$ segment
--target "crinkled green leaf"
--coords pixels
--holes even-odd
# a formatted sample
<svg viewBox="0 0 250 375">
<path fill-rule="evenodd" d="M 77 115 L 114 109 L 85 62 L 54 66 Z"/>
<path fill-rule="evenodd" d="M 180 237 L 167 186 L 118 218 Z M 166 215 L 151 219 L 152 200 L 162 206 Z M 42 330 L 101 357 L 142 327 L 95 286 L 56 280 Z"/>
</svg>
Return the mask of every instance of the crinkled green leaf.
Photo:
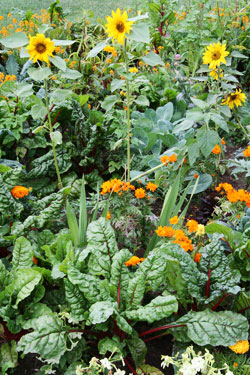
<svg viewBox="0 0 250 375">
<path fill-rule="evenodd" d="M 90 311 L 89 320 L 90 320 L 92 324 L 97 324 L 101 323 L 106 322 L 109 317 L 113 314 L 114 310 L 114 303 L 113 303 L 109 301 L 99 301 L 101 302 L 97 302 L 92 305 L 89 310 Z"/>
<path fill-rule="evenodd" d="M 136 366 L 136 367 L 143 363 L 144 360 L 147 352 L 147 348 L 146 345 L 143 340 L 135 336 L 131 339 L 127 340 L 127 343 L 131 353 Z"/>
<path fill-rule="evenodd" d="M 132 254 L 127 249 L 123 249 L 114 255 L 111 268 L 111 273 L 110 284 L 116 287 L 116 295 L 114 296 L 115 300 L 120 300 L 119 304 L 124 304 L 127 293 L 127 289 L 129 280 L 129 271 L 127 266 L 126 268 L 125 262 L 131 258 Z M 118 296 L 119 293 L 119 298 Z"/>
<path fill-rule="evenodd" d="M 23 336 L 18 343 L 18 351 L 22 351 L 24 354 L 33 353 L 38 353 L 42 358 L 59 360 L 66 350 L 66 341 L 65 332 L 63 328 L 63 322 L 58 318 L 56 314 L 48 314 L 38 318 L 34 327 L 34 331 Z"/>
<path fill-rule="evenodd" d="M 237 270 L 232 270 L 230 267 L 230 262 L 227 257 L 224 253 L 224 249 L 221 242 L 220 238 L 218 236 L 214 236 L 212 242 L 203 247 L 201 251 L 202 256 L 199 265 L 200 271 L 204 273 L 208 277 L 209 271 L 210 269 L 209 284 L 209 295 L 205 301 L 205 303 L 211 303 L 215 298 L 220 296 L 225 293 L 236 294 L 241 291 L 240 282 L 240 272 Z"/>
<path fill-rule="evenodd" d="M 12 262 L 13 268 L 17 269 L 22 268 L 27 268 L 32 266 L 33 262 L 33 252 L 31 244 L 25 237 L 20 237 L 16 240 L 13 252 Z"/>
<path fill-rule="evenodd" d="M 5 371 L 10 368 L 14 368 L 17 365 L 18 361 L 18 354 L 16 348 L 16 342 L 13 340 L 11 340 L 10 344 L 7 342 L 2 343 L 0 350 L 0 366 L 2 370 L 2 374 L 5 374 Z"/>
<path fill-rule="evenodd" d="M 186 282 L 186 288 L 190 295 L 194 297 L 198 300 L 202 300 L 202 289 L 206 283 L 207 277 L 199 272 L 197 265 L 191 258 L 189 254 L 182 249 L 176 244 L 170 244 L 166 245 L 162 245 L 161 248 L 157 249 L 159 253 L 161 252 L 163 257 L 165 255 L 167 266 L 166 274 L 170 282 L 172 287 L 175 288 L 175 281 L 176 283 L 176 290 L 180 293 L 180 297 L 185 296 L 185 289 L 184 282 Z M 177 277 L 176 281 L 175 279 L 176 275 Z M 177 275 L 174 273 L 177 272 Z"/>
<path fill-rule="evenodd" d="M 106 337 L 98 342 L 98 349 L 100 354 L 104 356 L 106 356 L 107 351 L 108 352 L 117 354 L 113 357 L 117 357 L 118 354 L 118 359 L 120 359 L 123 353 L 123 349 L 126 344 L 125 343 L 121 343 L 118 337 L 116 336 L 111 337 L 113 338 Z"/>
<path fill-rule="evenodd" d="M 68 270 L 68 277 L 71 283 L 78 286 L 80 290 L 84 293 L 85 298 L 91 303 L 94 303 L 101 300 L 100 292 L 100 279 L 92 275 L 82 273 L 74 267 L 69 266 Z"/>
<path fill-rule="evenodd" d="M 38 272 L 32 269 L 28 269 L 22 268 L 23 269 L 18 269 L 15 273 L 15 281 L 14 281 L 16 296 L 16 302 L 13 308 L 17 308 L 19 302 L 23 300 L 30 295 L 35 288 L 39 283 L 41 279 L 41 274 Z"/>
<path fill-rule="evenodd" d="M 191 311 L 176 322 L 176 324 L 186 324 L 186 331 L 189 338 L 191 340 L 196 344 L 202 346 L 206 345 L 219 346 L 227 346 L 234 345 L 239 340 L 247 340 L 248 336 L 248 327 L 249 329 L 247 318 L 239 314 L 228 311 L 215 312 L 207 309 L 207 310 L 199 312 Z M 172 329 L 172 333 L 174 334 L 175 329 Z"/>
<path fill-rule="evenodd" d="M 166 277 L 166 262 L 163 262 L 160 255 L 158 255 L 156 251 L 154 251 L 147 257 L 145 261 L 140 264 L 139 267 L 138 271 L 135 273 L 143 273 L 146 281 L 149 284 L 153 291 L 156 291 L 163 282 L 165 281 Z"/>
<path fill-rule="evenodd" d="M 69 303 L 71 311 L 72 318 L 78 321 L 80 321 L 84 319 L 84 315 L 86 303 L 86 301 L 82 293 L 79 289 L 77 285 L 73 285 L 69 280 L 65 279 L 64 280 L 65 289 L 66 301 Z"/>
<path fill-rule="evenodd" d="M 168 296 L 159 296 L 153 299 L 148 305 L 142 306 L 137 310 L 125 311 L 124 314 L 127 318 L 133 320 L 146 321 L 149 323 L 160 320 L 169 316 L 174 312 L 178 311 L 178 305 L 177 301 L 175 297 L 170 295 Z"/>
<path fill-rule="evenodd" d="M 89 270 L 92 274 L 97 275 L 102 275 L 109 278 L 111 269 L 112 259 L 113 257 L 118 251 L 114 230 L 105 218 L 101 218 L 96 221 L 91 223 L 88 227 L 87 232 L 87 237 L 88 247 L 91 253 L 89 261 Z"/>
<path fill-rule="evenodd" d="M 137 308 L 141 305 L 142 299 L 143 299 L 146 286 L 144 273 L 140 272 L 140 273 L 136 272 L 133 278 L 129 281 L 127 289 L 126 298 L 126 306 L 128 310 L 136 309 Z"/>
<path fill-rule="evenodd" d="M 145 364 L 143 364 L 138 367 L 140 368 L 136 368 L 136 371 L 138 375 L 164 375 L 164 373 L 157 368 L 153 366 Z"/>
</svg>

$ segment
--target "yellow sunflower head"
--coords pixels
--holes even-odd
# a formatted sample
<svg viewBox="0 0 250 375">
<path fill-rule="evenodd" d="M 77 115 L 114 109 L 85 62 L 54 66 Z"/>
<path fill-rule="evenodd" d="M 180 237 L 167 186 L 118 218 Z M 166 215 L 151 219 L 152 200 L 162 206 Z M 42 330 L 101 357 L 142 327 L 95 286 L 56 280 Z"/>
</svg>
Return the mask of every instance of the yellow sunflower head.
<svg viewBox="0 0 250 375">
<path fill-rule="evenodd" d="M 28 46 L 27 45 L 27 50 L 30 56 L 30 60 L 33 59 L 33 63 L 37 62 L 37 60 L 44 61 L 49 64 L 49 56 L 53 56 L 53 51 L 54 53 L 55 47 L 53 41 L 50 40 L 50 38 L 46 38 L 44 34 L 38 34 L 34 37 L 30 37 L 30 42 Z"/>
<path fill-rule="evenodd" d="M 209 69 L 216 70 L 216 68 L 222 64 L 222 63 L 226 64 L 226 60 L 225 59 L 229 54 L 229 53 L 226 49 L 226 44 L 222 45 L 219 41 L 217 44 L 213 43 L 208 46 L 205 51 L 203 55 L 203 64 L 209 64 Z"/>
<path fill-rule="evenodd" d="M 106 31 L 108 33 L 109 37 L 111 37 L 116 40 L 119 44 L 124 44 L 124 39 L 126 38 L 126 34 L 130 34 L 129 33 L 132 27 L 133 22 L 131 21 L 127 21 L 128 17 L 127 13 L 125 10 L 122 15 L 121 12 L 119 8 L 118 8 L 116 12 L 112 11 L 112 17 L 108 16 L 105 18 L 107 18 Z"/>
<path fill-rule="evenodd" d="M 222 69 L 217 69 L 213 70 L 208 74 L 213 77 L 214 80 L 218 80 L 218 77 L 222 78 L 223 77 L 223 73 Z"/>
<path fill-rule="evenodd" d="M 221 104 L 223 105 L 227 105 L 232 109 L 235 107 L 233 106 L 239 107 L 237 106 L 242 106 L 242 102 L 245 102 L 246 98 L 246 95 L 240 91 L 242 90 L 240 89 L 236 89 L 236 91 L 227 96 L 227 98 L 223 100 Z"/>
</svg>

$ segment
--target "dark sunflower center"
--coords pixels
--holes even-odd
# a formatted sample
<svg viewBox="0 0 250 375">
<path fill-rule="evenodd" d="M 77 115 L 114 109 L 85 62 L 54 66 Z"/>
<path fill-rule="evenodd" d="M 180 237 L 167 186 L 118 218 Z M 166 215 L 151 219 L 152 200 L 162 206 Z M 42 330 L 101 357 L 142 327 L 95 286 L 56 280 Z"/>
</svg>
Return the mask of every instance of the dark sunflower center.
<svg viewBox="0 0 250 375">
<path fill-rule="evenodd" d="M 217 60 L 220 59 L 221 55 L 222 54 L 218 51 L 217 51 L 213 53 L 212 58 L 213 60 Z"/>
<path fill-rule="evenodd" d="M 46 50 L 46 46 L 44 44 L 40 43 L 36 45 L 36 51 L 41 54 L 45 52 Z"/>
<path fill-rule="evenodd" d="M 116 27 L 119 32 L 122 33 L 124 32 L 125 27 L 123 22 L 118 22 L 120 23 L 117 23 Z"/>
<path fill-rule="evenodd" d="M 231 94 L 230 99 L 233 101 L 237 99 L 237 95 L 235 94 Z"/>
</svg>

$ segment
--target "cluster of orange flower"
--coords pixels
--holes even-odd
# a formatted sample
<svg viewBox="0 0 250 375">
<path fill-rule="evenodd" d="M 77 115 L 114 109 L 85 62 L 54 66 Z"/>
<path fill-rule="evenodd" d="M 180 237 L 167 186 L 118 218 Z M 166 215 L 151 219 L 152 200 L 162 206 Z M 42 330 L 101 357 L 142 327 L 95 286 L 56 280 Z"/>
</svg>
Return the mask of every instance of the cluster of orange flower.
<svg viewBox="0 0 250 375">
<path fill-rule="evenodd" d="M 215 154 L 220 154 L 221 152 L 220 144 L 219 146 L 218 144 L 213 148 L 212 153 Z M 221 140 L 221 145 L 225 145 L 225 142 L 223 138 Z"/>
<path fill-rule="evenodd" d="M 244 157 L 250 157 L 250 146 L 248 146 L 247 149 L 243 150 L 243 153 Z"/>
<path fill-rule="evenodd" d="M 193 249 L 192 243 L 191 241 L 182 229 L 174 229 L 170 226 L 159 226 L 157 230 L 155 231 L 159 237 L 167 237 L 171 238 L 173 237 L 176 239 L 172 242 L 178 244 L 186 251 L 190 250 L 191 252 Z M 199 236 L 203 235 L 205 233 L 205 229 L 204 225 L 200 224 L 198 224 L 198 222 L 194 220 L 188 220 L 186 224 L 186 226 L 188 229 L 189 233 L 194 233 L 194 232 Z M 178 224 L 179 220 L 178 216 L 173 216 L 175 217 L 169 219 L 169 221 L 171 225 Z M 195 261 L 199 263 L 200 257 L 201 255 L 196 257 Z"/>
<path fill-rule="evenodd" d="M 101 195 L 106 195 L 104 194 L 114 192 L 119 194 L 120 196 L 124 191 L 133 190 L 135 193 L 135 197 L 138 198 L 144 198 L 146 197 L 146 193 L 145 189 L 141 188 L 135 189 L 135 186 L 127 182 L 122 181 L 119 179 L 114 178 L 103 183 L 101 187 L 102 188 Z M 151 182 L 148 182 L 147 186 L 146 184 L 146 189 L 153 192 L 157 189 L 158 185 L 155 184 Z"/>
<path fill-rule="evenodd" d="M 176 20 L 174 23 L 175 25 L 179 22 L 177 21 L 182 21 L 187 15 L 188 14 L 184 11 L 183 10 L 180 14 L 177 12 L 175 12 L 175 16 Z"/>
<path fill-rule="evenodd" d="M 127 267 L 131 266 L 135 266 L 140 263 L 144 261 L 147 258 L 140 258 L 136 256 L 132 256 L 129 260 L 125 262 L 125 264 Z"/>
<path fill-rule="evenodd" d="M 228 201 L 235 203 L 239 201 L 244 202 L 246 202 L 246 204 L 249 208 L 250 206 L 250 193 L 243 189 L 241 189 L 237 190 L 233 188 L 231 184 L 225 183 L 221 183 L 215 188 L 219 193 L 223 188 L 226 193 Z"/>
<path fill-rule="evenodd" d="M 7 81 L 16 81 L 16 76 L 14 75 L 7 75 L 5 76 L 3 72 L 0 72 L 0 85 Z"/>
<path fill-rule="evenodd" d="M 161 163 L 165 163 L 166 167 L 168 163 L 172 163 L 176 162 L 177 158 L 176 154 L 173 154 L 170 156 L 165 155 L 160 158 L 161 162 Z"/>
</svg>

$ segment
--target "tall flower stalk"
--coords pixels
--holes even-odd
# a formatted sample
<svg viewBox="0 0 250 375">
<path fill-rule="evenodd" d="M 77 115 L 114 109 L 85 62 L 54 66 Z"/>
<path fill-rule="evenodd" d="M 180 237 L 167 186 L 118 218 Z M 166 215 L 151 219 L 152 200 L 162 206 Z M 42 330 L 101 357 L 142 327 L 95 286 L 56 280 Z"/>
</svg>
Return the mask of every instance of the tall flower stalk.
<svg viewBox="0 0 250 375">
<path fill-rule="evenodd" d="M 47 112 L 48 118 L 49 132 L 51 140 L 52 144 L 52 148 L 54 159 L 55 166 L 58 182 L 58 188 L 61 189 L 62 187 L 62 182 L 59 169 L 56 152 L 56 147 L 54 139 L 51 136 L 51 135 L 53 132 L 53 130 L 51 118 L 49 106 L 48 91 L 48 86 L 47 81 L 48 80 L 44 79 L 45 98 Z"/>
<path fill-rule="evenodd" d="M 127 122 L 127 180 L 129 183 L 130 179 L 130 159 L 131 161 L 130 152 L 130 86 L 128 78 L 129 69 L 128 65 L 127 50 L 127 42 L 125 39 L 124 48 L 124 56 L 126 71 L 126 80 L 127 96 L 126 94 L 127 102 L 127 116 L 126 114 Z"/>
</svg>

